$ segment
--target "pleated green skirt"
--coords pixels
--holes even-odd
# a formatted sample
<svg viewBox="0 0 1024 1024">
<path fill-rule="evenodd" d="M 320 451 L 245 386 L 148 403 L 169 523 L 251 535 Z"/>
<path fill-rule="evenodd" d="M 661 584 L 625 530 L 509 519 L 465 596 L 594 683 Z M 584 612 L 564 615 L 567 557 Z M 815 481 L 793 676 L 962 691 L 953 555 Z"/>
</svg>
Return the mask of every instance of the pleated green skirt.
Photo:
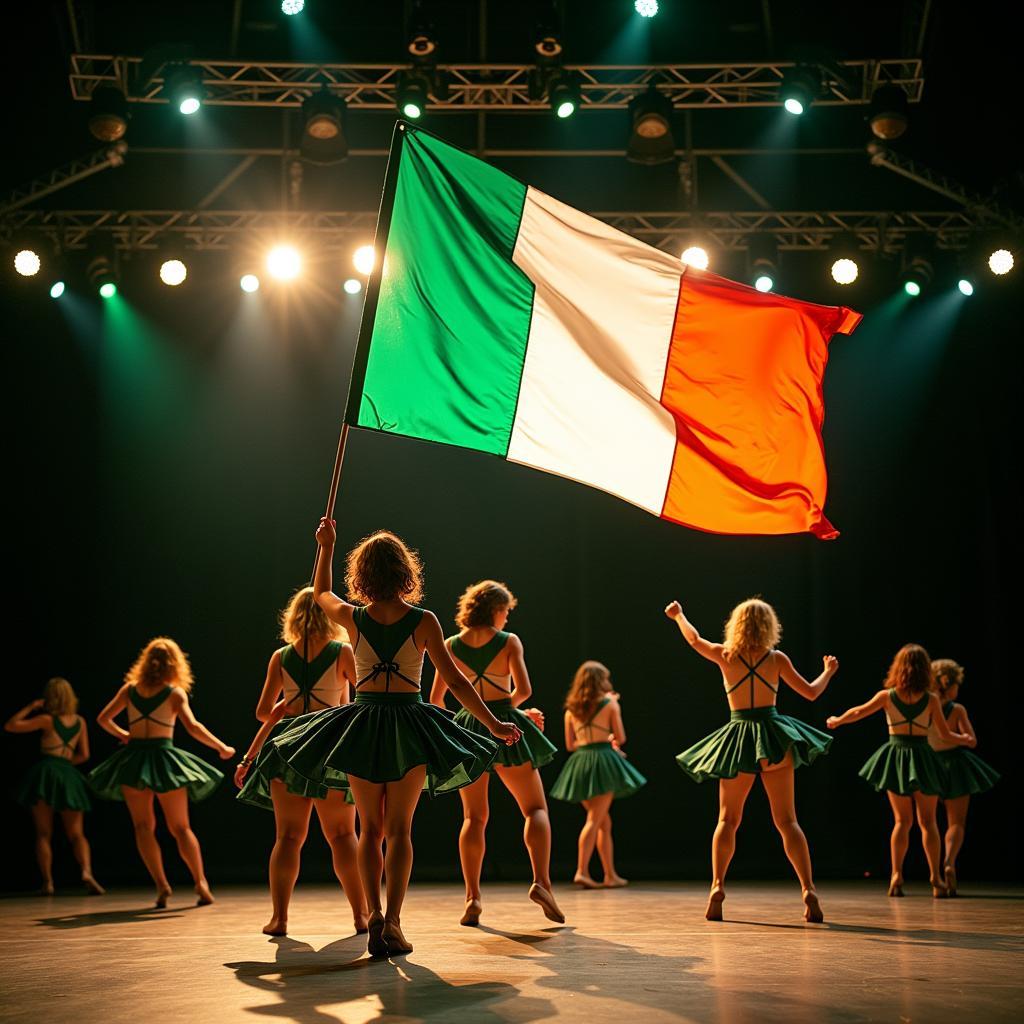
<svg viewBox="0 0 1024 1024">
<path fill-rule="evenodd" d="M 161 793 L 186 787 L 190 799 L 198 802 L 210 796 L 224 780 L 224 774 L 202 759 L 188 751 L 175 747 L 171 738 L 131 739 L 121 749 L 98 765 L 89 773 L 88 780 L 96 795 L 104 799 L 123 800 L 122 785 Z"/>
<path fill-rule="evenodd" d="M 91 809 L 87 783 L 82 775 L 69 759 L 50 755 L 43 755 L 28 771 L 17 792 L 17 801 L 29 807 L 41 802 L 55 810 L 87 811 Z"/>
<path fill-rule="evenodd" d="M 297 716 L 290 716 L 279 721 L 271 730 L 266 742 L 251 767 L 243 785 L 235 797 L 242 802 L 265 809 L 272 810 L 271 782 L 275 779 L 281 779 L 290 793 L 310 799 L 325 799 L 330 791 L 326 785 L 302 777 L 293 772 L 283 775 L 279 773 L 280 761 L 275 758 L 267 757 L 268 744 L 293 724 Z M 340 788 L 344 788 L 346 803 L 354 803 L 346 779 Z"/>
<path fill-rule="evenodd" d="M 485 702 L 487 706 L 500 721 L 512 722 L 518 726 L 522 735 L 520 740 L 512 745 L 499 744 L 498 753 L 492 765 L 512 767 L 529 763 L 536 769 L 549 763 L 554 759 L 557 749 L 527 715 L 513 706 L 510 699 Z M 455 714 L 455 722 L 463 728 L 479 737 L 490 737 L 489 731 L 464 707 Z"/>
<path fill-rule="evenodd" d="M 977 794 L 991 789 L 1000 778 L 1001 774 L 963 745 L 948 750 L 936 752 L 943 769 L 944 776 L 940 793 L 942 800 Z"/>
<path fill-rule="evenodd" d="M 756 773 L 761 771 L 761 760 L 777 765 L 791 752 L 794 769 L 811 764 L 817 757 L 827 752 L 834 737 L 795 718 L 780 714 L 775 706 L 732 710 L 729 722 L 676 757 L 679 767 L 697 782 L 713 779 L 731 779 L 742 773 Z"/>
<path fill-rule="evenodd" d="M 917 791 L 927 795 L 940 795 L 945 781 L 945 771 L 939 756 L 928 743 L 927 737 L 917 736 L 890 735 L 887 742 L 875 751 L 859 771 L 859 775 L 877 790 L 884 790 L 907 796 Z"/>
<path fill-rule="evenodd" d="M 597 742 L 578 746 L 569 756 L 550 791 L 550 797 L 569 802 L 578 802 L 603 794 L 612 793 L 615 798 L 628 797 L 645 785 L 647 780 L 624 756 L 616 751 L 609 742 Z"/>
<path fill-rule="evenodd" d="M 358 693 L 353 703 L 290 719 L 288 728 L 264 746 L 267 776 L 283 779 L 289 788 L 312 784 L 337 789 L 347 786 L 346 775 L 377 783 L 394 782 L 404 777 L 414 767 L 426 765 L 425 787 L 432 794 L 450 792 L 468 784 L 487 771 L 498 755 L 498 744 L 490 737 L 480 737 L 457 724 L 453 713 L 425 702 L 417 693 Z"/>
</svg>

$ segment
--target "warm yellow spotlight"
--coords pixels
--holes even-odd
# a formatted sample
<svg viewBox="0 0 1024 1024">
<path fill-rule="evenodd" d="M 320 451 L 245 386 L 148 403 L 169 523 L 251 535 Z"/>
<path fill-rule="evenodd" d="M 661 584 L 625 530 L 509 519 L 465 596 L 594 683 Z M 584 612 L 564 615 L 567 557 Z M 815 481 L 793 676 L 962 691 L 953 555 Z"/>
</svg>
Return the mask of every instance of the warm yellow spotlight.
<svg viewBox="0 0 1024 1024">
<path fill-rule="evenodd" d="M 297 277 L 301 269 L 301 258 L 297 250 L 292 245 L 279 245 L 270 250 L 267 257 L 267 271 L 278 280 L 287 281 L 292 280 Z"/>
<path fill-rule="evenodd" d="M 353 262 L 356 269 L 362 275 L 367 276 L 373 271 L 376 261 L 374 249 L 372 245 L 366 245 L 358 247 L 353 256 Z"/>
</svg>

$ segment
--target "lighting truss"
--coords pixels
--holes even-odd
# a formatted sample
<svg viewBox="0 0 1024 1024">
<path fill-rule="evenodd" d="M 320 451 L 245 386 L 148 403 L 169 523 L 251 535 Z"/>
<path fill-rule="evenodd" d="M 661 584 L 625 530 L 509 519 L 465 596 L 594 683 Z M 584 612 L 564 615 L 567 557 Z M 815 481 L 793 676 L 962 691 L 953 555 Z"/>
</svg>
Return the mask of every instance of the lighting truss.
<svg viewBox="0 0 1024 1024">
<path fill-rule="evenodd" d="M 399 77 L 407 65 L 379 64 L 345 64 L 196 59 L 187 62 L 202 75 L 206 106 L 296 107 L 323 86 L 353 109 L 394 111 Z M 579 73 L 582 109 L 621 109 L 653 83 L 678 109 L 709 107 L 761 107 L 778 105 L 781 80 L 792 62 L 730 62 L 720 63 L 648 65 L 566 65 L 566 70 Z M 533 64 L 448 64 L 437 66 L 448 84 L 448 96 L 432 100 L 430 108 L 455 111 L 527 111 L 548 110 L 547 100 L 530 98 L 529 82 Z M 905 90 L 910 102 L 920 101 L 924 83 L 922 60 L 914 58 L 849 60 L 836 65 L 836 74 L 825 73 L 825 94 L 816 104 L 838 106 L 868 103 L 877 85 L 894 82 Z M 141 78 L 142 57 L 73 53 L 69 61 L 72 98 L 85 101 L 101 84 L 118 87 L 132 103 L 167 103 L 162 70 L 147 79 Z"/>
</svg>

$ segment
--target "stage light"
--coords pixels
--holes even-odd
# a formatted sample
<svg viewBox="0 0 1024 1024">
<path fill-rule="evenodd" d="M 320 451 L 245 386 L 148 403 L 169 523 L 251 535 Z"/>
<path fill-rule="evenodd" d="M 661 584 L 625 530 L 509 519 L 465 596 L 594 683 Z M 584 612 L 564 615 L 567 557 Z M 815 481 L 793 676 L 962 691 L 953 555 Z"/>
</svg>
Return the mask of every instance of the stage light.
<svg viewBox="0 0 1024 1024">
<path fill-rule="evenodd" d="M 829 246 L 829 267 L 831 276 L 834 282 L 841 285 L 850 285 L 859 278 L 860 258 L 860 243 L 856 235 L 851 232 L 843 232 L 835 236 Z"/>
<path fill-rule="evenodd" d="M 202 79 L 199 70 L 186 64 L 180 64 L 172 67 L 166 74 L 164 89 L 170 102 L 184 115 L 192 115 L 200 109 L 203 93 Z"/>
<path fill-rule="evenodd" d="M 709 265 L 709 255 L 707 250 L 702 246 L 696 244 L 688 246 L 682 253 L 681 259 L 684 264 L 702 270 L 707 270 Z"/>
<path fill-rule="evenodd" d="M 928 239 L 910 236 L 905 245 L 902 261 L 901 281 L 905 293 L 912 297 L 917 297 L 930 285 L 934 276 L 934 264 L 933 260 L 934 246 Z"/>
<path fill-rule="evenodd" d="M 775 238 L 766 234 L 758 234 L 751 237 L 748 248 L 749 272 L 748 279 L 759 292 L 766 293 L 773 290 L 778 274 L 778 247 Z"/>
<path fill-rule="evenodd" d="M 284 15 L 289 16 L 294 16 L 300 14 L 304 9 L 304 0 L 281 0 L 281 10 Z"/>
<path fill-rule="evenodd" d="M 636 13 L 645 18 L 652 18 L 657 15 L 659 8 L 658 0 L 635 0 L 634 7 Z"/>
<path fill-rule="evenodd" d="M 49 291 L 50 297 L 54 299 L 60 298 L 64 293 L 66 289 L 65 282 L 62 280 L 57 280 L 51 287 Z"/>
<path fill-rule="evenodd" d="M 93 236 L 90 245 L 90 257 L 86 269 L 86 277 L 90 285 L 96 288 L 103 298 L 110 298 L 117 293 L 117 258 L 113 238 L 109 236 Z"/>
<path fill-rule="evenodd" d="M 297 250 L 292 245 L 278 245 L 271 249 L 267 256 L 266 264 L 269 273 L 278 280 L 287 281 L 292 280 L 297 277 L 301 269 L 301 258 Z"/>
<path fill-rule="evenodd" d="M 350 295 L 355 295 L 360 293 L 362 289 L 362 284 L 358 279 L 350 278 L 344 281 L 343 287 L 345 292 Z"/>
<path fill-rule="evenodd" d="M 764 293 L 771 292 L 774 287 L 774 282 L 773 278 L 770 274 L 764 273 L 758 275 L 754 281 L 754 286 L 757 291 Z"/>
<path fill-rule="evenodd" d="M 971 280 L 965 277 L 961 277 L 958 282 L 958 290 L 965 296 L 972 296 L 975 290 L 974 285 Z"/>
<path fill-rule="evenodd" d="M 549 84 L 549 103 L 558 118 L 565 119 L 573 115 L 580 104 L 580 88 L 577 76 L 572 72 L 559 71 L 553 75 Z"/>
<path fill-rule="evenodd" d="M 23 248 L 16 252 L 14 259 L 14 268 L 19 275 L 29 277 L 36 275 L 40 270 L 42 263 L 41 258 L 38 252 L 31 248 Z"/>
<path fill-rule="evenodd" d="M 119 88 L 111 86 L 100 86 L 94 90 L 91 97 L 88 124 L 89 131 L 98 140 L 109 143 L 122 139 L 127 132 L 128 107 L 124 95 Z"/>
<path fill-rule="evenodd" d="M 869 122 L 872 133 L 881 140 L 889 141 L 901 137 L 906 131 L 909 119 L 907 94 L 900 86 L 893 83 L 887 83 L 878 87 L 873 94 L 870 105 Z"/>
<path fill-rule="evenodd" d="M 246 273 L 241 276 L 239 284 L 242 290 L 247 293 L 253 293 L 259 290 L 260 284 L 258 276 L 251 273 Z"/>
<path fill-rule="evenodd" d="M 671 99 L 658 91 L 653 82 L 646 92 L 634 98 L 629 105 L 629 113 L 631 120 L 631 134 L 627 147 L 626 158 L 631 162 L 648 165 L 656 165 L 673 161 L 675 157 L 675 146 L 671 125 L 673 109 Z"/>
<path fill-rule="evenodd" d="M 551 32 L 547 32 L 540 35 L 536 40 L 534 44 L 534 49 L 538 56 L 546 61 L 552 61 L 562 53 L 563 49 L 561 42 L 557 35 Z"/>
<path fill-rule="evenodd" d="M 300 155 L 309 162 L 324 165 L 340 162 L 348 156 L 348 145 L 345 132 L 346 104 L 341 98 L 333 96 L 325 85 L 320 91 L 310 96 L 303 102 L 302 109 L 304 124 L 300 147 Z"/>
<path fill-rule="evenodd" d="M 1005 248 L 998 248 L 991 252 L 988 258 L 987 263 L 990 270 L 994 275 L 1001 276 L 1007 274 L 1014 268 L 1014 257 L 1011 251 Z"/>
<path fill-rule="evenodd" d="M 859 275 L 859 264 L 854 260 L 847 257 L 841 257 L 834 260 L 831 265 L 831 276 L 836 283 L 842 285 L 848 285 L 854 283 L 857 279 Z"/>
<path fill-rule="evenodd" d="M 161 281 L 166 285 L 172 287 L 176 287 L 183 283 L 187 276 L 187 268 L 185 264 L 182 260 L 175 258 L 164 260 L 161 264 L 159 270 L 159 276 Z"/>
<path fill-rule="evenodd" d="M 434 55 L 438 47 L 433 24 L 428 16 L 428 12 L 424 11 L 424 0 L 414 0 L 406 5 L 405 27 L 407 42 L 407 50 L 415 63 L 426 62 Z"/>
<path fill-rule="evenodd" d="M 369 276 L 373 270 L 375 265 L 375 251 L 373 245 L 363 245 L 356 249 L 353 255 L 353 263 L 357 271 L 364 276 Z"/>
<path fill-rule="evenodd" d="M 418 72 L 408 72 L 399 76 L 396 95 L 398 108 L 405 117 L 415 120 L 421 117 L 427 105 L 430 88 L 430 81 L 426 75 Z"/>
<path fill-rule="evenodd" d="M 916 297 L 920 295 L 921 291 L 921 285 L 916 281 L 912 280 L 904 281 L 904 290 L 906 294 L 912 297 Z"/>
<path fill-rule="evenodd" d="M 802 115 L 821 93 L 821 77 L 819 72 L 809 66 L 799 65 L 785 71 L 780 90 L 780 97 L 786 110 L 792 115 Z"/>
<path fill-rule="evenodd" d="M 102 284 L 99 289 L 99 294 L 102 298 L 107 299 L 114 297 L 117 293 L 117 287 L 115 283 L 111 281 L 109 281 Z"/>
</svg>

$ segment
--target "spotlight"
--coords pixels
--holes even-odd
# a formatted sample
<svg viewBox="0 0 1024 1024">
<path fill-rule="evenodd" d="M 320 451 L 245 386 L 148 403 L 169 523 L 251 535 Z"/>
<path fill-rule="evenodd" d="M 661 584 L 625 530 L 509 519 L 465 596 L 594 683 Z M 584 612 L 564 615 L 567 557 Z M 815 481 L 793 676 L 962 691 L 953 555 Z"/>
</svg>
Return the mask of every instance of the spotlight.
<svg viewBox="0 0 1024 1024">
<path fill-rule="evenodd" d="M 771 235 L 755 235 L 750 241 L 748 252 L 749 264 L 749 278 L 754 286 L 759 292 L 766 293 L 772 291 L 775 285 L 778 274 L 778 248 L 776 240 Z"/>
<path fill-rule="evenodd" d="M 257 275 L 250 273 L 246 273 L 241 276 L 239 283 L 242 290 L 247 293 L 252 293 L 257 291 L 261 285 Z"/>
<path fill-rule="evenodd" d="M 183 283 L 187 276 L 187 268 L 184 262 L 177 258 L 165 259 L 161 264 L 159 270 L 159 277 L 164 284 L 171 287 L 176 287 Z"/>
<path fill-rule="evenodd" d="M 829 247 L 830 270 L 831 276 L 834 282 L 841 285 L 848 285 L 854 283 L 859 275 L 859 242 L 855 235 L 845 232 L 836 236 Z"/>
<path fill-rule="evenodd" d="M 112 239 L 108 237 L 102 237 L 94 240 L 91 246 L 91 256 L 86 268 L 86 276 L 89 284 L 96 288 L 101 296 L 106 299 L 115 295 L 117 291 L 116 279 L 117 271 L 116 251 Z"/>
<path fill-rule="evenodd" d="M 300 14 L 304 9 L 304 0 L 281 0 L 281 10 L 284 15 L 289 16 L 294 16 Z"/>
<path fill-rule="evenodd" d="M 375 265 L 375 251 L 373 245 L 363 245 L 356 249 L 353 255 L 353 263 L 357 271 L 364 276 L 369 276 L 373 270 Z"/>
<path fill-rule="evenodd" d="M 39 253 L 33 248 L 24 247 L 18 250 L 14 257 L 14 268 L 19 275 L 27 277 L 35 276 L 40 270 L 42 263 Z"/>
<path fill-rule="evenodd" d="M 184 115 L 192 115 L 200 109 L 203 93 L 202 79 L 199 70 L 187 64 L 179 64 L 171 67 L 165 77 L 164 90 L 170 102 Z"/>
<path fill-rule="evenodd" d="M 991 272 L 998 276 L 1002 276 L 1010 272 L 1014 266 L 1014 255 L 1008 248 L 997 248 L 992 251 L 988 257 L 987 264 Z"/>
<path fill-rule="evenodd" d="M 707 249 L 700 245 L 696 244 L 691 244 L 685 248 L 681 255 L 682 262 L 688 266 L 696 268 L 700 270 L 707 270 L 709 265 L 709 255 Z"/>
<path fill-rule="evenodd" d="M 109 281 L 102 284 L 99 289 L 99 294 L 102 298 L 107 299 L 114 297 L 117 293 L 117 287 L 115 283 L 111 281 Z"/>
<path fill-rule="evenodd" d="M 424 5 L 423 0 L 414 0 L 406 7 L 411 9 L 406 21 L 407 43 L 407 50 L 415 62 L 422 62 L 433 56 L 437 50 L 438 44 L 434 32 L 434 27 L 423 10 Z"/>
<path fill-rule="evenodd" d="M 869 125 L 874 136 L 885 141 L 897 139 L 905 133 L 909 122 L 907 93 L 899 86 L 893 83 L 886 83 L 876 89 L 871 100 L 869 116 Z"/>
<path fill-rule="evenodd" d="M 88 120 L 88 127 L 91 134 L 100 141 L 109 143 L 122 139 L 127 132 L 128 107 L 124 95 L 119 88 L 111 86 L 101 86 L 93 91 L 90 102 L 90 110 Z"/>
<path fill-rule="evenodd" d="M 49 292 L 51 298 L 56 299 L 60 298 L 64 293 L 66 289 L 65 282 L 62 280 L 58 280 L 51 285 Z"/>
<path fill-rule="evenodd" d="M 552 109 L 560 119 L 565 119 L 573 115 L 580 104 L 580 87 L 578 77 L 575 73 L 566 71 L 558 71 L 552 77 L 549 84 L 549 102 Z"/>
<path fill-rule="evenodd" d="M 635 0 L 634 4 L 634 8 L 637 14 L 644 18 L 652 18 L 657 15 L 659 8 L 658 0 Z"/>
<path fill-rule="evenodd" d="M 350 278 L 344 281 L 343 287 L 345 292 L 350 295 L 355 295 L 360 293 L 362 289 L 362 284 L 358 279 Z"/>
<path fill-rule="evenodd" d="M 292 280 L 297 277 L 301 269 L 301 258 L 297 250 L 292 245 L 277 245 L 268 254 L 266 263 L 268 271 L 271 275 L 279 280 L 286 281 Z"/>
<path fill-rule="evenodd" d="M 326 165 L 342 161 L 347 157 L 348 147 L 345 130 L 346 104 L 340 97 L 334 97 L 325 85 L 319 92 L 310 96 L 303 102 L 302 109 L 304 125 L 300 148 L 301 157 L 312 163 Z"/>
<path fill-rule="evenodd" d="M 427 105 L 431 82 L 425 73 L 413 71 L 400 74 L 397 87 L 397 105 L 403 116 L 415 120 L 421 117 Z"/>
<path fill-rule="evenodd" d="M 552 32 L 540 34 L 534 44 L 535 51 L 539 57 L 546 61 L 552 61 L 562 53 L 563 49 L 562 45 L 557 35 Z"/>
<path fill-rule="evenodd" d="M 975 290 L 973 282 L 968 277 L 961 277 L 958 282 L 958 288 L 961 294 L 968 297 L 973 295 Z"/>
<path fill-rule="evenodd" d="M 917 297 L 930 285 L 934 276 L 933 247 L 928 240 L 911 236 L 905 244 L 902 262 L 901 283 L 906 294 L 912 297 Z"/>
<path fill-rule="evenodd" d="M 407 46 L 408 52 L 416 59 L 422 59 L 431 56 L 437 50 L 437 43 L 428 31 L 420 31 L 413 34 Z"/>
<path fill-rule="evenodd" d="M 655 165 L 670 162 L 675 159 L 675 146 L 671 125 L 673 107 L 670 98 L 659 92 L 652 82 L 646 93 L 637 96 L 629 103 L 629 114 L 631 121 L 631 132 L 626 155 L 627 160 L 638 164 Z"/>
<path fill-rule="evenodd" d="M 821 93 L 821 74 L 813 68 L 805 65 L 798 65 L 785 71 L 780 91 L 780 97 L 786 110 L 792 115 L 802 115 Z"/>
</svg>

